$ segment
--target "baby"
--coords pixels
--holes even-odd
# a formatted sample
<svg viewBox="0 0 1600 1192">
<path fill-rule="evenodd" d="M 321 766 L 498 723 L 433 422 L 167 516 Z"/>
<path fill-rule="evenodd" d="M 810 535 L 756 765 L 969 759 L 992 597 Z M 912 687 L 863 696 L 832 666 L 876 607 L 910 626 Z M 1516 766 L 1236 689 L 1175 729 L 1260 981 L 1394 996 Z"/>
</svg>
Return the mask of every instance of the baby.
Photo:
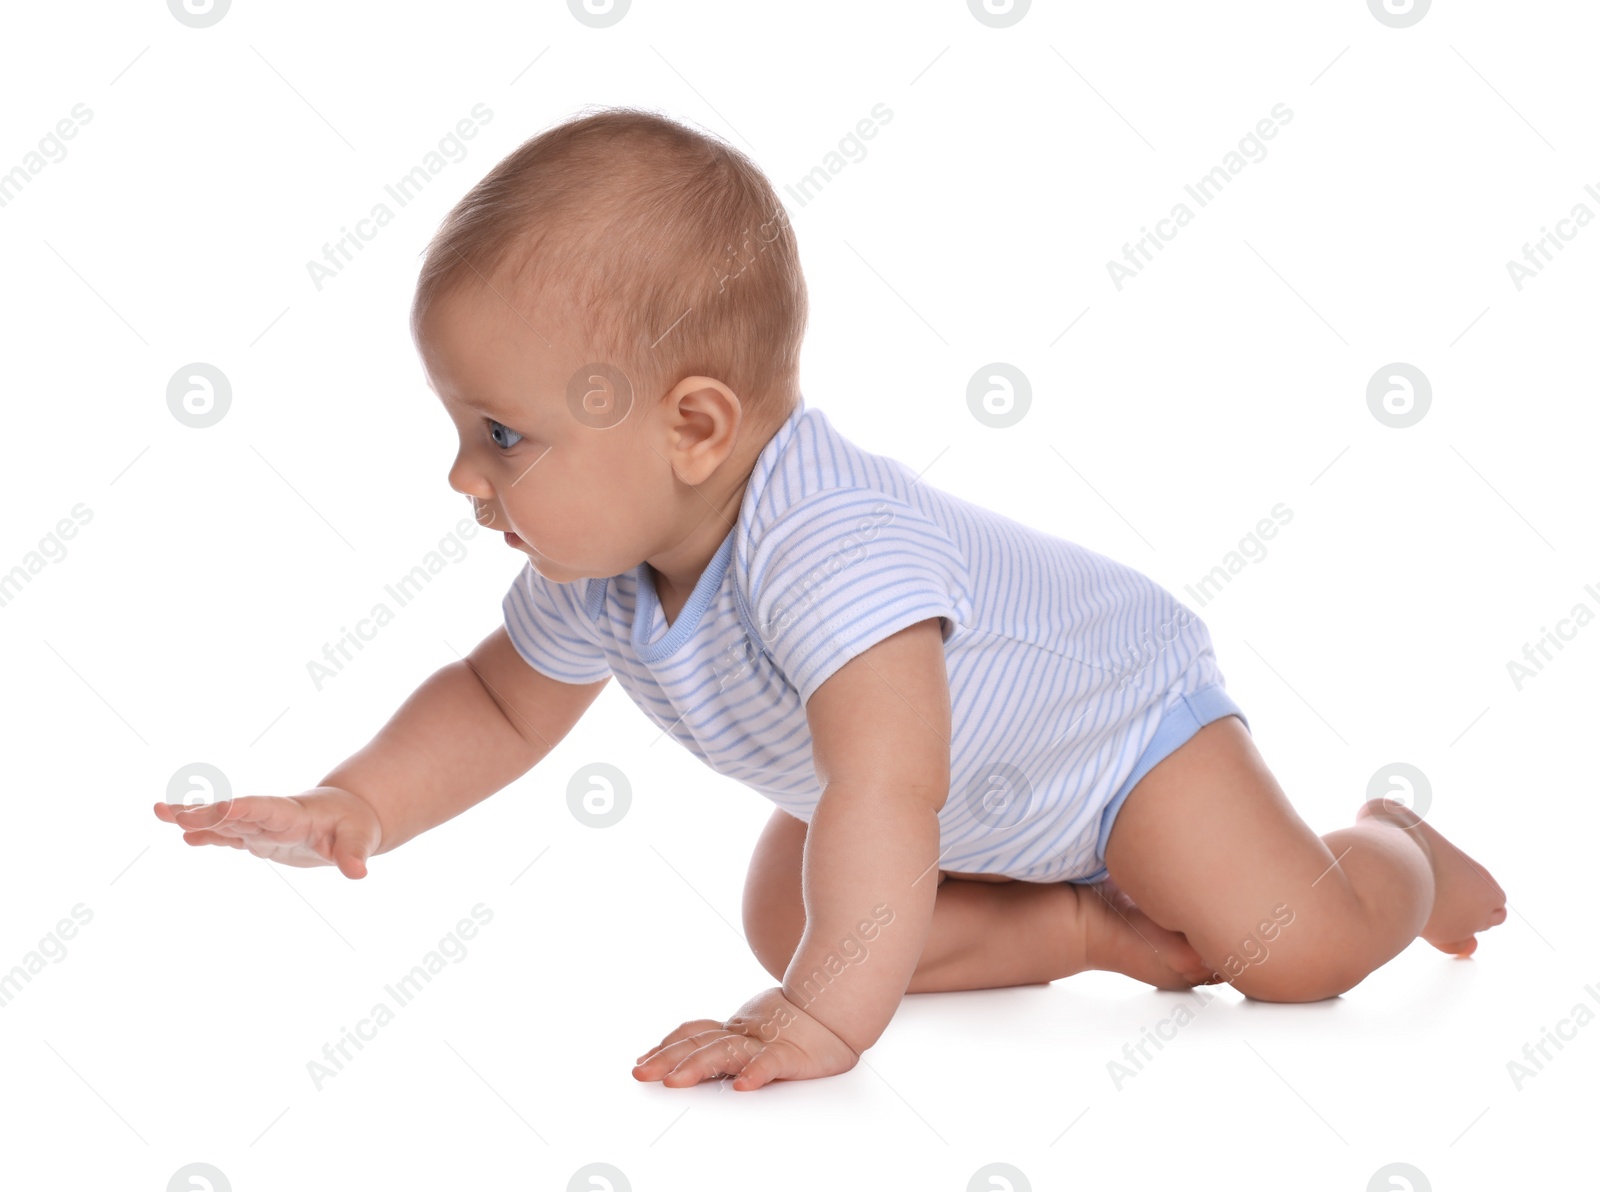
<svg viewBox="0 0 1600 1192">
<path fill-rule="evenodd" d="M 905 993 L 1045 983 L 1087 969 L 1113 970 L 1166 990 L 1226 980 L 1249 998 L 1293 1003 L 1346 992 L 1420 936 L 1445 953 L 1470 955 L 1478 932 L 1505 920 L 1505 894 L 1486 872 L 1402 804 L 1369 800 L 1351 826 L 1318 837 L 1297 815 L 1255 748 L 1245 715 L 1227 693 L 1204 623 L 1165 590 L 1130 567 L 934 488 L 901 463 L 855 446 L 801 396 L 796 377 L 808 303 L 794 234 L 766 177 L 729 145 L 651 113 L 612 108 L 564 123 L 519 146 L 454 207 L 427 250 L 412 309 L 412 331 L 429 381 L 460 435 L 449 482 L 526 562 L 503 601 L 504 622 L 465 658 L 429 676 L 368 745 L 302 795 L 154 807 L 192 845 L 226 845 L 293 866 L 336 865 L 349 879 L 366 876 L 367 862 L 471 807 L 533 768 L 569 731 L 613 675 L 650 719 L 719 773 L 752 787 L 776 805 L 750 862 L 742 917 L 755 958 L 778 981 L 727 1018 L 685 1022 L 640 1056 L 633 1075 L 678 1088 L 729 1074 L 735 1089 L 846 1072 L 880 1036 Z"/>
</svg>

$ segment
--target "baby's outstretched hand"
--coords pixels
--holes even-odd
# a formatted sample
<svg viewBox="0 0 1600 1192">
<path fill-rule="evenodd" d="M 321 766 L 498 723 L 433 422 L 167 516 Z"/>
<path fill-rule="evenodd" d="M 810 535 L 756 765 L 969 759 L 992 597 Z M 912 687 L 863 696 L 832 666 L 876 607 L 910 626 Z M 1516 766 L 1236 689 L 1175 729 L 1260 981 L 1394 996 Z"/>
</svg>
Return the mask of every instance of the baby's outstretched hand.
<svg viewBox="0 0 1600 1192">
<path fill-rule="evenodd" d="M 254 855 L 298 868 L 335 864 L 347 878 L 357 879 L 367 875 L 366 861 L 381 842 L 381 825 L 371 805 L 354 793 L 336 787 L 320 787 L 293 797 L 249 796 L 208 804 L 194 805 L 155 803 L 156 817 L 184 829 L 184 840 L 191 845 L 217 844 L 247 850 Z"/>
<path fill-rule="evenodd" d="M 639 1059 L 633 1071 L 637 1080 L 661 1080 L 666 1087 L 688 1087 L 724 1074 L 734 1075 L 732 1086 L 737 1091 L 753 1090 L 773 1080 L 804 1080 L 835 1075 L 852 1069 L 860 1058 L 848 1044 L 784 996 L 781 988 L 775 987 L 751 998 L 725 1023 L 712 1020 L 685 1022 Z"/>
</svg>

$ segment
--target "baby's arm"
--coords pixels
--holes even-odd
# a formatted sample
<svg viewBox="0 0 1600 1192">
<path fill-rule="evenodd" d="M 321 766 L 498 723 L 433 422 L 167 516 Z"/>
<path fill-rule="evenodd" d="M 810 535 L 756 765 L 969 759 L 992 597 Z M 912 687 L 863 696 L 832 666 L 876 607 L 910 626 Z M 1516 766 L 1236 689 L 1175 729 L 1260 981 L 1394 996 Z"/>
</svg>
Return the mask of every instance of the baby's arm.
<svg viewBox="0 0 1600 1192">
<path fill-rule="evenodd" d="M 560 682 L 534 669 L 518 655 L 501 625 L 464 659 L 446 665 L 421 684 L 370 743 L 334 769 L 318 785 L 351 791 L 372 806 L 381 824 L 381 838 L 374 855 L 384 853 L 463 812 L 526 773 L 557 745 L 598 695 L 608 679 L 581 685 Z"/>
<path fill-rule="evenodd" d="M 878 1040 L 903 997 L 928 938 L 938 881 L 939 815 L 949 791 L 950 702 L 939 619 L 935 617 L 898 632 L 845 664 L 817 689 L 806 708 L 813 741 L 814 766 L 824 791 L 810 821 L 802 868 L 806 927 L 782 983 L 783 995 L 848 1043 L 858 1054 Z"/>
<path fill-rule="evenodd" d="M 806 705 L 813 742 L 813 761 L 824 790 L 807 831 L 801 878 L 807 924 L 781 985 L 754 996 L 729 1019 L 687 1021 L 639 1058 L 633 1075 L 680 1088 L 732 1073 L 734 1090 L 754 1090 L 775 1079 L 813 1079 L 848 1071 L 883 1032 L 909 985 L 930 933 L 938 881 L 939 813 L 949 786 L 950 699 L 939 620 L 932 618 L 908 627 L 851 659 L 820 685 Z"/>
<path fill-rule="evenodd" d="M 528 771 L 564 737 L 607 682 L 576 685 L 557 681 L 532 668 L 517 654 L 502 625 L 462 660 L 446 665 L 421 684 L 368 745 L 334 769 L 317 787 L 294 797 L 248 796 L 199 807 L 160 803 L 153 807 L 158 818 L 182 828 L 190 845 L 225 845 L 294 867 L 337 865 L 347 878 L 365 877 L 367 857 L 388 851 L 469 808 Z"/>
</svg>

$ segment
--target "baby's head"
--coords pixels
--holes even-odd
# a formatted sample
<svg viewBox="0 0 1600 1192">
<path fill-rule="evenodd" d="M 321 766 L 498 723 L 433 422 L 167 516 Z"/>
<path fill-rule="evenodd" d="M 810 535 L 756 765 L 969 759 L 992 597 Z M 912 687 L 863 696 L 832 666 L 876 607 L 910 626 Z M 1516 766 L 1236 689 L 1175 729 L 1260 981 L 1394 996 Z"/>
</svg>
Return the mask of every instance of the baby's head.
<svg viewBox="0 0 1600 1192">
<path fill-rule="evenodd" d="M 515 533 L 541 573 L 558 582 L 619 574 L 675 546 L 710 516 L 731 529 L 742 485 L 757 454 L 799 402 L 798 361 L 808 302 L 793 230 L 769 182 L 745 156 L 721 141 L 649 112 L 611 108 L 557 126 L 527 141 L 492 169 L 451 211 L 426 250 L 412 311 L 412 332 L 430 382 L 456 426 L 461 444 L 448 478 L 452 487 L 472 498 L 481 525 Z"/>
</svg>

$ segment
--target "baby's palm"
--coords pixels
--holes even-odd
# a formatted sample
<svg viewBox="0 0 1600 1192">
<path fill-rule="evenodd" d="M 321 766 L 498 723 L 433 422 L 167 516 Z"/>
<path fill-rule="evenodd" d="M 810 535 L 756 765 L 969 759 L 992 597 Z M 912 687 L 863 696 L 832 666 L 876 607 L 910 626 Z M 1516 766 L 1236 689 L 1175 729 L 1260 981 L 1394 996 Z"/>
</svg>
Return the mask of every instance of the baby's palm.
<svg viewBox="0 0 1600 1192">
<path fill-rule="evenodd" d="M 294 867 L 336 865 L 347 878 L 365 877 L 367 859 L 381 842 L 381 826 L 370 804 L 355 794 L 335 787 L 320 787 L 296 797 L 252 796 L 196 806 L 160 803 L 153 805 L 157 818 L 185 829 L 184 840 L 191 845 L 215 844 L 246 850 L 254 855 Z"/>
</svg>

